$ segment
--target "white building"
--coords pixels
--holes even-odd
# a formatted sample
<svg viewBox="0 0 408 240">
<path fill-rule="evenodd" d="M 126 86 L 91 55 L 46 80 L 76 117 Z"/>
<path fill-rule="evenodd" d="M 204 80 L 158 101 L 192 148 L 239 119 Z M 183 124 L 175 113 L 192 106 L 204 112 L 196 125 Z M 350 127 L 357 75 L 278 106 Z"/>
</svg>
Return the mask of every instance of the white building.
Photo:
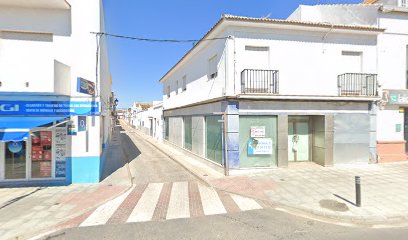
<svg viewBox="0 0 408 240">
<path fill-rule="evenodd" d="M 154 101 L 151 103 L 138 103 L 136 102 L 133 104 L 131 112 L 133 113 L 130 121 L 132 126 L 146 134 L 152 137 L 158 141 L 163 141 L 163 101 Z"/>
<path fill-rule="evenodd" d="M 314 22 L 325 22 L 337 24 L 361 25 L 386 29 L 383 33 L 378 35 L 377 42 L 377 51 L 376 56 L 378 77 L 382 86 L 383 92 L 383 101 L 376 103 L 380 108 L 377 114 L 377 149 L 379 162 L 399 161 L 407 159 L 406 155 L 408 135 L 408 114 L 406 110 L 408 106 L 408 8 L 407 0 L 366 0 L 365 4 L 353 5 L 331 5 L 301 6 L 288 18 L 291 20 Z"/>
<path fill-rule="evenodd" d="M 113 106 L 111 94 L 111 79 L 108 60 L 106 38 L 99 35 L 99 49 L 96 44 L 97 36 L 90 32 L 104 32 L 104 14 L 101 0 L 0 0 L 0 154 L 0 182 L 12 183 L 25 182 L 43 182 L 51 184 L 84 182 L 88 183 L 99 182 L 104 160 L 104 150 L 109 141 L 111 129 L 111 107 Z"/>
<path fill-rule="evenodd" d="M 165 122 L 165 139 L 170 142 L 229 170 L 234 169 L 280 167 L 288 166 L 289 162 L 312 161 L 323 166 L 330 166 L 335 164 L 376 162 L 376 104 L 381 98 L 377 75 L 377 48 L 378 38 L 386 30 L 377 26 L 353 24 L 313 22 L 301 20 L 277 20 L 265 18 L 254 18 L 224 15 L 206 35 L 172 68 L 160 80 L 164 88 L 163 103 Z M 221 121 L 225 112 L 226 128 Z"/>
</svg>

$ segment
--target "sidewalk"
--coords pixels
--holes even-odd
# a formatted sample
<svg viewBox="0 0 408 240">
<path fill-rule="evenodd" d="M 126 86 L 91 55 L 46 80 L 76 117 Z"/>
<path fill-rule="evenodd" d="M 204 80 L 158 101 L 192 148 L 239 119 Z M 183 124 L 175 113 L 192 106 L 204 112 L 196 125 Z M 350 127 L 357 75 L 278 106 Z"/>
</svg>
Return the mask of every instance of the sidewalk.
<svg viewBox="0 0 408 240">
<path fill-rule="evenodd" d="M 182 150 L 164 143 L 159 143 L 148 136 L 135 129 L 135 132 L 170 156 L 208 184 L 220 190 L 265 201 L 272 205 L 291 211 L 305 213 L 320 218 L 349 223 L 356 223 L 368 225 L 399 225 L 408 223 L 408 162 L 399 163 L 377 164 L 346 165 L 331 167 L 322 167 L 313 163 L 302 163 L 292 164 L 287 168 L 279 168 L 262 171 L 247 172 L 243 175 L 225 177 L 220 173 L 197 161 L 192 159 Z M 355 176 L 361 176 L 362 202 L 362 207 L 355 206 Z"/>
<path fill-rule="evenodd" d="M 0 239 L 26 239 L 47 231 L 54 230 L 63 223 L 80 215 L 100 205 L 126 191 L 130 186 L 130 181 L 127 174 L 126 165 L 116 171 L 99 184 L 85 185 L 74 184 L 67 186 L 58 187 L 24 188 L 0 188 Z M 125 160 L 120 145 L 119 132 L 115 131 L 111 145 L 108 150 L 108 156 L 107 161 L 117 161 L 119 159 Z M 108 165 L 113 163 L 107 162 Z M 115 158 L 111 157 L 114 154 Z"/>
</svg>

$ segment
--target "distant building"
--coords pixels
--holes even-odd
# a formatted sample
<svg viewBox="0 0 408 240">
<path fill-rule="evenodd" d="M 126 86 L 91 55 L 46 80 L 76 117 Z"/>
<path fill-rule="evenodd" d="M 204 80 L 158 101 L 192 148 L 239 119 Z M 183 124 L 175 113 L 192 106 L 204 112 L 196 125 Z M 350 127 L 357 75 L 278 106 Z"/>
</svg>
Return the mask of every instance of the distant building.
<svg viewBox="0 0 408 240">
<path fill-rule="evenodd" d="M 154 101 L 151 103 L 134 103 L 130 109 L 132 114 L 129 123 L 130 124 L 137 129 L 159 141 L 163 140 L 163 107 L 162 101 Z"/>
<path fill-rule="evenodd" d="M 100 181 L 106 153 L 105 149 L 109 141 L 112 128 L 112 111 L 114 99 L 111 95 L 111 85 L 112 81 L 109 69 L 106 40 L 103 36 L 99 38 L 99 57 L 98 62 L 95 56 L 97 49 L 96 35 L 90 32 L 104 32 L 104 17 L 102 0 L 60 0 L 20 1 L 0 0 L 0 185 L 33 184 L 95 183 Z"/>
</svg>

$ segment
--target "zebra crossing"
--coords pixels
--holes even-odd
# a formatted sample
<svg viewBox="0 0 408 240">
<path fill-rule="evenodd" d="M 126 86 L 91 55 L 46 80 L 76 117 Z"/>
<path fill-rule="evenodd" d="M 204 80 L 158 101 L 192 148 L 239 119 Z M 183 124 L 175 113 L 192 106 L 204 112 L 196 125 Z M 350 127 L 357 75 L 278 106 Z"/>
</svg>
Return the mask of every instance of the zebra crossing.
<svg viewBox="0 0 408 240">
<path fill-rule="evenodd" d="M 110 224 L 130 223 L 167 220 L 221 214 L 260 209 L 263 208 L 256 200 L 216 190 L 197 182 L 175 182 L 171 183 L 158 183 L 140 184 L 133 187 L 126 192 L 114 199 L 100 206 L 85 217 L 81 221 L 78 225 L 82 227 Z"/>
</svg>

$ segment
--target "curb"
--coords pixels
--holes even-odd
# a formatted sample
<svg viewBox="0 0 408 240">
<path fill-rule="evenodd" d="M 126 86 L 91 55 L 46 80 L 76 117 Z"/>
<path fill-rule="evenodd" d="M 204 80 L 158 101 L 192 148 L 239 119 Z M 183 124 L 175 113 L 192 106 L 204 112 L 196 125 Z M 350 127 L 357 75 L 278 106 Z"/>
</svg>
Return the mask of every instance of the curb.
<svg viewBox="0 0 408 240">
<path fill-rule="evenodd" d="M 142 133 L 139 133 L 139 130 L 134 129 L 132 128 L 133 131 L 128 133 L 133 133 L 139 136 L 142 140 L 146 142 L 150 145 L 154 147 L 169 158 L 175 162 L 187 171 L 194 176 L 203 183 L 208 186 L 213 186 L 206 180 L 208 179 L 203 178 L 200 173 L 198 173 L 195 171 L 186 166 L 170 154 L 163 150 L 161 147 L 157 146 L 157 144 L 153 143 L 151 139 L 149 139 L 147 138 L 151 136 L 148 136 Z"/>
<path fill-rule="evenodd" d="M 42 239 L 43 238 L 54 233 L 61 231 L 65 229 L 69 229 L 66 227 L 55 227 L 57 226 L 64 223 L 76 218 L 92 210 L 97 208 L 102 205 L 118 197 L 123 194 L 131 188 L 134 186 L 129 165 L 129 163 L 126 159 L 125 165 L 127 169 L 130 186 L 129 186 L 119 193 L 105 200 L 98 204 L 91 207 L 89 207 L 68 217 L 61 222 L 56 225 L 45 228 L 38 231 L 36 232 L 38 233 L 29 234 L 27 234 L 32 236 L 25 237 L 25 239 L 34 240 Z M 126 153 L 122 150 L 124 155 L 126 155 Z M 47 230 L 49 230 L 50 231 L 44 232 Z"/>
</svg>

